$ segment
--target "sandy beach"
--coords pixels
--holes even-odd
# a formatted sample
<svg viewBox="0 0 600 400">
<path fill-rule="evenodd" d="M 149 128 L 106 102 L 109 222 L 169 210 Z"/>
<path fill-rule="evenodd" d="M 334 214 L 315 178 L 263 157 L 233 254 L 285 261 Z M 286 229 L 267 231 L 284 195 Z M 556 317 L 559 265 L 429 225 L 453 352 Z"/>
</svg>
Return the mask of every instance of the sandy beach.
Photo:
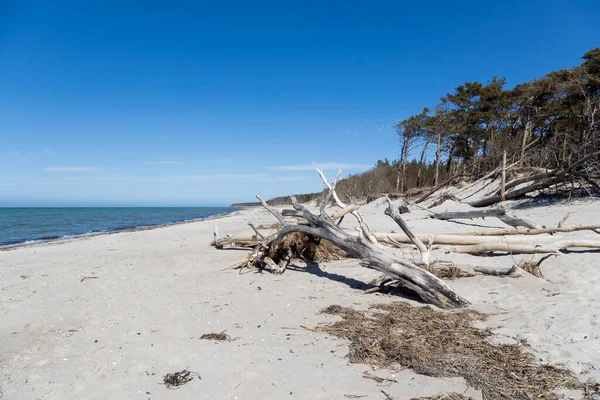
<svg viewBox="0 0 600 400">
<path fill-rule="evenodd" d="M 248 222 L 270 224 L 274 218 L 261 208 L 251 208 L 217 219 L 133 232 L 127 232 L 0 251 L 0 399 L 256 399 L 275 398 L 306 399 L 383 398 L 381 389 L 397 400 L 454 392 L 482 398 L 460 378 L 431 378 L 408 371 L 373 370 L 367 365 L 348 363 L 346 341 L 323 333 L 301 329 L 334 321 L 337 317 L 318 314 L 321 309 L 335 303 L 364 310 L 373 304 L 405 301 L 418 306 L 417 302 L 393 295 L 363 294 L 368 282 L 380 276 L 379 272 L 361 267 L 358 260 L 349 259 L 308 266 L 300 262 L 280 276 L 248 270 L 221 270 L 247 254 L 242 250 L 218 250 L 210 246 L 215 224 L 222 234 L 249 234 Z M 597 289 L 600 285 L 597 251 L 571 251 L 542 263 L 543 279 L 528 274 L 517 279 L 482 275 L 450 281 L 450 286 L 472 303 L 471 309 L 492 314 L 484 324 L 496 333 L 494 340 L 510 343 L 525 339 L 539 362 L 564 364 L 582 379 L 600 379 L 600 319 Z M 553 227 L 569 212 L 568 226 L 591 224 L 600 214 L 600 202 L 586 200 L 548 204 L 509 203 L 516 215 Z M 480 231 L 506 228 L 500 221 L 491 219 L 457 222 L 429 219 L 427 212 L 416 208 L 404 216 L 415 232 L 432 234 Z M 449 253 L 435 249 L 433 259 L 450 260 L 466 269 L 476 265 L 507 267 L 532 257 L 525 255 L 484 257 Z M 381 199 L 360 208 L 371 229 L 380 232 L 399 231 L 393 220 L 383 214 L 385 206 Z M 165 374 L 186 369 L 197 372 L 201 376 L 177 390 L 168 390 L 161 382 Z M 223 342 L 200 339 L 201 334 L 225 332 L 234 340 Z M 463 210 L 469 206 L 448 201 L 432 209 L 436 211 Z M 366 370 L 396 382 L 383 385 L 362 376 Z M 393 250 L 412 260 L 417 253 L 409 247 Z M 595 239 L 594 232 L 574 232 L 569 237 Z M 347 217 L 342 226 L 352 230 L 356 222 Z"/>
</svg>

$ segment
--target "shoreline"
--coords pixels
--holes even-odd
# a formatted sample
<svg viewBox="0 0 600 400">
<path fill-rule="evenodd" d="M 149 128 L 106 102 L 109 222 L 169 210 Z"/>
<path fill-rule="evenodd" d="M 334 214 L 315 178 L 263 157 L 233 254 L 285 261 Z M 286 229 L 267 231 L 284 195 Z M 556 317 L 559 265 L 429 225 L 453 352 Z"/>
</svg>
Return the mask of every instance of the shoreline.
<svg viewBox="0 0 600 400">
<path fill-rule="evenodd" d="M 118 229 L 108 231 L 92 232 L 70 236 L 65 236 L 54 239 L 35 239 L 13 244 L 0 245 L 0 252 L 7 251 L 13 251 L 18 249 L 60 244 L 70 242 L 81 240 L 85 240 L 101 236 L 114 235 L 114 234 L 135 232 L 146 231 L 174 226 L 219 219 L 234 215 L 244 210 L 244 207 L 236 207 L 238 210 L 218 214 L 189 220 L 179 221 L 161 224 Z"/>
<path fill-rule="evenodd" d="M 375 305 L 402 302 L 416 306 L 423 305 L 411 296 L 363 293 L 382 274 L 351 259 L 306 264 L 298 261 L 282 275 L 223 269 L 247 255 L 249 251 L 219 250 L 210 245 L 215 224 L 223 235 L 249 235 L 248 223 L 271 224 L 275 218 L 264 208 L 248 208 L 200 220 L 133 230 L 124 235 L 102 234 L 94 240 L 71 239 L 17 247 L 21 251 L 0 252 L 0 266 L 3 278 L 0 287 L 0 337 L 0 390 L 6 398 L 27 398 L 30 394 L 43 399 L 83 398 L 100 399 L 112 397 L 137 399 L 171 398 L 175 393 L 180 400 L 204 398 L 281 398 L 298 399 L 345 398 L 345 394 L 379 398 L 381 387 L 373 380 L 363 378 L 367 364 L 348 364 L 348 340 L 300 327 L 320 327 L 338 319 L 320 312 L 333 304 L 366 310 Z M 491 330 L 500 343 L 517 344 L 524 340 L 537 363 L 563 364 L 583 381 L 600 379 L 600 372 L 592 367 L 600 364 L 599 300 L 590 294 L 600 285 L 600 273 L 590 266 L 597 264 L 598 252 L 574 252 L 550 258 L 542 264 L 543 279 L 528 273 L 517 279 L 480 275 L 448 281 L 451 288 L 471 302 L 470 309 L 489 315 L 480 325 Z M 463 378 L 437 378 L 417 374 L 409 369 L 398 370 L 378 369 L 377 376 L 394 381 L 384 390 L 396 399 L 441 395 L 456 391 L 480 400 L 482 394 L 468 385 Z M 600 201 L 515 208 L 517 216 L 553 227 L 569 212 L 568 226 L 584 225 L 600 213 Z M 487 231 L 504 226 L 499 220 L 463 224 L 428 218 L 428 211 L 412 209 L 405 221 L 417 232 L 443 234 L 454 232 Z M 448 256 L 444 248 L 432 248 L 432 257 L 466 267 L 477 266 L 507 269 L 520 262 L 532 260 L 530 255 L 504 254 L 488 257 L 457 253 Z M 373 231 L 390 232 L 398 227 L 384 212 L 388 204 L 378 200 L 360 208 Z M 202 375 L 174 393 L 160 383 L 160 377 L 186 369 Z M 555 239 L 595 239 L 595 232 L 556 233 Z M 464 211 L 467 206 L 448 200 L 432 211 Z M 418 256 L 418 251 L 413 246 L 389 251 L 410 260 Z M 203 334 L 226 332 L 232 340 L 220 342 L 202 339 Z M 340 228 L 352 229 L 357 222 L 345 218 Z M 307 379 L 293 379 L 300 374 Z"/>
</svg>

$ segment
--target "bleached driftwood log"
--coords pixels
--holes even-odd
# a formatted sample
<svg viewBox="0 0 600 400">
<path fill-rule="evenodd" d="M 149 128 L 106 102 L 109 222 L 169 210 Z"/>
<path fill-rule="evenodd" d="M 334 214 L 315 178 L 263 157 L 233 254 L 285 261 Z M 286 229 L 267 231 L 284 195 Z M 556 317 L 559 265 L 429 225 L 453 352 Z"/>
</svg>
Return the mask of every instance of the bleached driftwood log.
<svg viewBox="0 0 600 400">
<path fill-rule="evenodd" d="M 512 267 L 508 268 L 500 268 L 485 266 L 477 266 L 473 268 L 474 271 L 483 274 L 487 275 L 502 276 L 519 277 L 523 275 L 519 268 L 513 265 Z"/>
<path fill-rule="evenodd" d="M 495 236 L 518 235 L 532 235 L 547 234 L 572 232 L 579 231 L 583 231 L 588 230 L 600 234 L 600 225 L 587 225 L 589 226 L 569 227 L 548 228 L 544 228 L 525 230 L 506 230 L 482 232 L 457 233 L 453 235 L 464 236 Z"/>
<path fill-rule="evenodd" d="M 591 159 L 600 155 L 600 151 L 597 151 L 586 156 L 574 163 L 568 166 L 561 171 L 549 171 L 546 175 L 535 176 L 535 180 L 538 181 L 523 188 L 517 189 L 506 193 L 505 198 L 507 200 L 518 198 L 524 196 L 529 193 L 548 188 L 554 185 L 562 183 L 574 177 L 574 171 L 575 171 Z M 494 195 L 469 203 L 472 207 L 482 207 L 491 205 L 502 201 L 502 195 Z M 528 182 L 531 180 L 527 180 L 523 182 Z"/>
<path fill-rule="evenodd" d="M 283 210 L 281 215 L 286 216 L 303 217 L 309 225 L 290 225 L 283 227 L 271 245 L 278 246 L 288 234 L 295 232 L 301 232 L 311 236 L 326 239 L 354 257 L 359 258 L 368 266 L 402 282 L 404 286 L 416 292 L 425 302 L 447 309 L 463 307 L 471 304 L 466 300 L 456 293 L 439 278 L 418 266 L 387 253 L 361 236 L 352 235 L 342 230 L 323 212 L 319 215 L 313 214 L 293 199 L 294 210 Z"/>
<path fill-rule="evenodd" d="M 438 234 L 436 235 L 432 235 L 432 244 L 443 245 L 466 245 L 498 243 L 500 242 L 514 244 L 526 244 L 530 243 L 532 239 L 515 236 L 510 236 L 505 238 L 495 237 L 458 235 L 450 234 Z M 388 237 L 389 238 L 400 243 L 413 243 L 411 239 L 406 235 L 402 233 L 387 233 L 373 232 L 379 241 L 386 242 Z M 430 235 L 422 234 L 415 235 L 422 241 L 428 241 Z"/>
<path fill-rule="evenodd" d="M 537 254 L 550 253 L 559 254 L 560 250 L 571 249 L 596 249 L 600 248 L 600 241 L 586 240 L 557 240 L 552 237 L 540 237 L 530 238 L 515 236 L 515 235 L 503 237 L 493 236 L 475 236 L 438 234 L 433 236 L 420 234 L 415 236 L 421 241 L 429 240 L 431 244 L 450 246 L 448 250 L 452 252 L 461 253 L 468 253 L 472 254 L 494 252 L 506 252 L 514 254 Z M 405 244 L 414 243 L 407 235 L 399 233 L 385 233 L 373 232 L 374 236 L 381 242 L 392 244 L 401 243 Z"/>
<path fill-rule="evenodd" d="M 494 252 L 505 252 L 515 254 L 545 254 L 543 253 L 561 254 L 560 250 L 573 249 L 600 249 L 600 241 L 580 240 L 562 240 L 553 242 L 535 245 L 529 244 L 514 244 L 498 242 L 499 243 L 484 243 L 472 245 L 456 246 L 451 247 L 450 251 L 457 253 L 467 253 L 472 254 Z"/>
<path fill-rule="evenodd" d="M 505 210 L 501 208 L 495 208 L 497 209 L 480 210 L 476 210 L 464 212 L 453 212 L 435 213 L 429 217 L 442 220 L 463 219 L 494 217 L 499 219 L 506 224 L 515 228 L 522 227 L 529 229 L 538 229 L 542 227 L 530 221 L 512 216 L 507 214 Z"/>
</svg>

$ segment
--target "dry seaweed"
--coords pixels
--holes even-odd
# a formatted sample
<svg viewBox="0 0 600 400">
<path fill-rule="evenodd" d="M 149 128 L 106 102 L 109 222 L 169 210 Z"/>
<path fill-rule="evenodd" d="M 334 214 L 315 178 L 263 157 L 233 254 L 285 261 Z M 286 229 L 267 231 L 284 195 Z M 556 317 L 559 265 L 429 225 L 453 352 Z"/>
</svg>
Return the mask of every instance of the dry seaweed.
<svg viewBox="0 0 600 400">
<path fill-rule="evenodd" d="M 167 373 L 163 378 L 163 382 L 167 388 L 172 389 L 177 389 L 181 386 L 193 380 L 196 375 L 200 379 L 201 379 L 200 375 L 196 372 L 185 370 L 181 370 L 183 371 L 172 373 Z"/>
<path fill-rule="evenodd" d="M 223 341 L 231 341 L 231 337 L 223 331 L 224 332 L 216 333 L 212 333 L 204 334 L 200 336 L 200 339 L 210 340 Z"/>
<path fill-rule="evenodd" d="M 373 306 L 367 313 L 336 305 L 325 308 L 322 313 L 342 316 L 342 320 L 316 329 L 350 340 L 349 360 L 354 363 L 363 363 L 386 368 L 410 368 L 417 373 L 437 377 L 463 377 L 470 386 L 482 391 L 484 398 L 492 400 L 499 399 L 557 399 L 556 390 L 563 388 L 584 390 L 586 386 L 578 381 L 572 372 L 557 365 L 534 363 L 532 355 L 525 350 L 527 344 L 523 342 L 516 344 L 491 344 L 489 339 L 493 334 L 490 330 L 473 327 L 473 322 L 485 320 L 487 315 L 471 310 L 448 313 L 427 307 L 415 307 L 398 302 L 393 304 Z"/>
<path fill-rule="evenodd" d="M 431 397 L 424 397 L 412 398 L 409 400 L 474 400 L 474 398 L 466 396 L 456 393 L 449 393 Z"/>
</svg>

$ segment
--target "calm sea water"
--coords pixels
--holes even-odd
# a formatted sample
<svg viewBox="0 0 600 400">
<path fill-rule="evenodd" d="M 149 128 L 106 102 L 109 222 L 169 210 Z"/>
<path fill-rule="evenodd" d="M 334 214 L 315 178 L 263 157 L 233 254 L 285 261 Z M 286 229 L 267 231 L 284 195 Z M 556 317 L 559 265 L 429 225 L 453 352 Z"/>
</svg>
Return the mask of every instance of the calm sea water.
<svg viewBox="0 0 600 400">
<path fill-rule="evenodd" d="M 92 207 L 88 208 L 0 208 L 0 247 L 25 243 L 47 241 L 65 238 L 104 233 L 135 228 L 164 225 L 179 222 L 201 219 L 238 210 L 236 208 L 224 207 L 154 207 L 133 208 L 121 207 L 99 208 Z"/>
</svg>

